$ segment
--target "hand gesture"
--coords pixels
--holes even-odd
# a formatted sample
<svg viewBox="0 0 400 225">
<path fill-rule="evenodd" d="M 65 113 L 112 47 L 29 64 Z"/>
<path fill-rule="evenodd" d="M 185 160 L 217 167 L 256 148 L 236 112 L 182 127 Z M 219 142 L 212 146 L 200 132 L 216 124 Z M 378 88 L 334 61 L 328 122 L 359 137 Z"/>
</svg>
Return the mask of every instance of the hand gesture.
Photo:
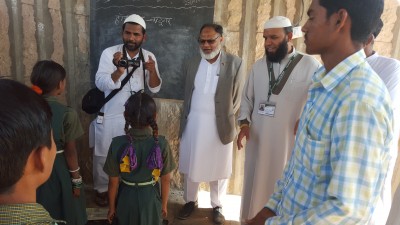
<svg viewBox="0 0 400 225">
<path fill-rule="evenodd" d="M 243 146 L 241 142 L 244 136 L 245 138 L 246 136 L 246 142 L 249 138 L 249 126 L 243 126 L 240 130 L 239 135 L 238 133 L 237 144 L 238 150 L 240 150 Z"/>
<path fill-rule="evenodd" d="M 167 211 L 167 207 L 162 207 L 162 216 L 163 218 L 167 218 L 167 213 L 168 215 Z"/>
<path fill-rule="evenodd" d="M 145 69 L 147 70 L 151 73 L 155 73 L 156 71 L 155 66 L 155 62 L 149 54 L 149 58 L 147 62 L 145 62 Z"/>
<path fill-rule="evenodd" d="M 244 221 L 244 224 L 247 225 L 264 225 L 266 220 L 272 217 L 277 215 L 274 212 L 267 208 L 264 208 L 260 211 L 259 211 L 255 217 L 251 219 L 247 220 Z"/>
<path fill-rule="evenodd" d="M 111 207 L 108 212 L 107 219 L 110 225 L 111 223 L 112 225 L 112 222 L 115 216 L 115 209 L 111 209 Z"/>
<path fill-rule="evenodd" d="M 78 188 L 73 188 L 73 195 L 75 198 L 79 198 L 80 194 L 80 190 L 82 189 Z"/>
<path fill-rule="evenodd" d="M 114 65 L 118 65 L 118 62 L 123 58 L 123 54 L 120 52 L 116 52 L 115 54 L 114 52 L 113 59 L 113 63 Z M 124 73 L 125 69 L 125 67 L 117 67 L 118 72 L 122 73 L 120 74 Z"/>
<path fill-rule="evenodd" d="M 298 119 L 295 124 L 294 129 L 294 134 L 295 136 L 298 128 L 299 123 L 299 119 Z"/>
</svg>

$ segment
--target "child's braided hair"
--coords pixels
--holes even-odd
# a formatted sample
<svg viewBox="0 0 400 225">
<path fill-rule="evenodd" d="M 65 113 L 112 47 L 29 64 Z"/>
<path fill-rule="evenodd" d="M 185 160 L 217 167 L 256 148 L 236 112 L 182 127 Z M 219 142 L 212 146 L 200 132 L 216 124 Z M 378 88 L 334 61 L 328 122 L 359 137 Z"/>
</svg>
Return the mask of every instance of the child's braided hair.
<svg viewBox="0 0 400 225">
<path fill-rule="evenodd" d="M 153 135 L 155 140 L 159 139 L 158 138 L 158 127 L 155 119 L 156 115 L 156 105 L 154 99 L 146 93 L 137 92 L 128 99 L 125 105 L 125 110 L 124 114 L 126 122 L 125 125 L 125 131 L 127 135 L 130 127 L 135 128 L 142 128 L 147 126 L 151 126 L 153 130 Z"/>
</svg>

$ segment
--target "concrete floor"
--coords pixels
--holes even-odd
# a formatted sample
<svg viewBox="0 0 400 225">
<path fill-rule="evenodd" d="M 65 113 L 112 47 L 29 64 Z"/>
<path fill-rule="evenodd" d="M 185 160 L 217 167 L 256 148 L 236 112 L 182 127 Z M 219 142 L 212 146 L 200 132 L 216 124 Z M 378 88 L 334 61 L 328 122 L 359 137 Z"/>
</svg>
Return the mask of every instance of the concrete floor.
<svg viewBox="0 0 400 225">
<path fill-rule="evenodd" d="M 179 211 L 184 204 L 183 195 L 182 191 L 171 190 L 168 205 L 168 217 L 169 225 L 212 225 L 212 209 L 210 203 L 209 192 L 201 191 L 199 192 L 198 201 L 199 208 L 195 210 L 191 216 L 186 220 L 181 220 L 176 217 Z M 108 210 L 107 206 L 102 208 L 97 206 L 94 202 L 94 192 L 89 189 L 86 190 L 87 203 L 87 207 L 88 217 L 89 221 L 87 225 L 104 225 L 109 224 L 105 221 Z M 225 225 L 239 225 L 240 200 L 240 196 L 232 195 L 227 195 L 224 201 L 224 205 L 223 213 L 226 219 Z"/>
</svg>

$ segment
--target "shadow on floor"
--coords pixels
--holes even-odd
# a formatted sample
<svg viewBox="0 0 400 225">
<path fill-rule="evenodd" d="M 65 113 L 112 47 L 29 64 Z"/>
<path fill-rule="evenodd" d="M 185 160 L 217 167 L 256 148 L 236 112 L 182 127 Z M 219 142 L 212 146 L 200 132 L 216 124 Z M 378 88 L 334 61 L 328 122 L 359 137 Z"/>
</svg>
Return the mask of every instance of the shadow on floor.
<svg viewBox="0 0 400 225">
<path fill-rule="evenodd" d="M 171 190 L 171 191 L 168 203 L 168 217 L 169 225 L 212 225 L 212 208 L 207 208 L 208 206 L 196 209 L 190 217 L 186 220 L 181 220 L 177 218 L 178 213 L 181 208 L 184 204 L 181 191 L 177 191 Z M 88 221 L 87 225 L 109 225 L 106 219 L 108 207 L 100 207 L 94 204 L 94 192 L 89 189 L 86 190 L 87 204 Z M 237 221 L 227 220 L 223 225 L 238 225 L 241 224 Z M 204 198 L 203 201 L 209 202 L 208 194 L 200 193 L 199 198 Z M 229 202 L 229 204 L 241 204 L 236 202 Z M 228 206 L 226 210 L 227 212 L 229 207 Z M 238 210 L 238 207 L 233 208 Z M 199 200 L 199 206 L 201 201 Z M 233 212 L 236 214 L 239 212 Z M 224 216 L 227 217 L 227 215 Z"/>
</svg>

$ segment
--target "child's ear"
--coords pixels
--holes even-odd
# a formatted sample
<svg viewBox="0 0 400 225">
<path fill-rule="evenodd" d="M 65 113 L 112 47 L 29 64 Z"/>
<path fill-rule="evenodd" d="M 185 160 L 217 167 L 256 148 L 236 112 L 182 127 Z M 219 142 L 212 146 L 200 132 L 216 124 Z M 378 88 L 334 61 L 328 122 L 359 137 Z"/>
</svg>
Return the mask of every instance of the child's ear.
<svg viewBox="0 0 400 225">
<path fill-rule="evenodd" d="M 55 158 L 55 152 L 53 152 L 53 149 L 49 149 L 49 148 L 45 146 L 41 146 L 34 150 L 32 151 L 28 159 L 27 166 L 27 168 L 29 164 L 31 170 L 34 172 L 38 179 L 42 178 L 45 182 L 46 181 L 51 173 L 53 166 Z"/>
<path fill-rule="evenodd" d="M 45 168 L 44 160 L 42 149 L 40 146 L 39 148 L 35 149 L 33 149 L 29 155 L 24 168 L 23 176 L 35 182 L 39 179 L 44 180 L 39 177 L 42 177 L 43 172 Z"/>
<path fill-rule="evenodd" d="M 46 155 L 44 151 L 45 150 L 50 151 L 42 146 L 40 148 L 39 146 L 36 150 L 32 151 L 32 152 L 29 158 L 33 158 L 32 159 L 33 164 L 32 165 L 34 170 L 36 170 L 39 172 L 40 172 L 44 171 L 46 160 Z"/>
</svg>

